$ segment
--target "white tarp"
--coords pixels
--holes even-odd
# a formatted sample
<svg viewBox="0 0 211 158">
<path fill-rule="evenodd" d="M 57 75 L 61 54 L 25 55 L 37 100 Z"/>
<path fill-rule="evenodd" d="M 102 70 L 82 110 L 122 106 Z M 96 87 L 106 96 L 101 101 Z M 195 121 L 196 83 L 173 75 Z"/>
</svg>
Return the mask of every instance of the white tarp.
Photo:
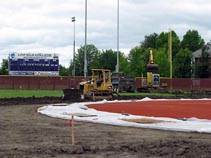
<svg viewBox="0 0 211 158">
<path fill-rule="evenodd" d="M 95 102 L 75 103 L 67 105 L 49 105 L 39 108 L 38 111 L 39 113 L 47 115 L 51 117 L 53 117 L 70 120 L 72 115 L 75 115 L 74 120 L 79 121 L 97 123 L 113 125 L 124 126 L 134 127 L 147 128 L 155 129 L 168 130 L 179 131 L 194 132 L 198 132 L 211 133 L 211 120 L 200 119 L 194 118 L 190 118 L 182 120 L 170 118 L 158 117 L 150 117 L 133 115 L 129 115 L 114 113 L 104 112 L 89 108 L 85 105 L 91 104 L 113 102 L 119 102 L 117 101 L 107 101 L 103 100 L 105 101 Z M 153 119 L 162 121 L 164 122 L 156 123 L 148 123 L 150 124 L 140 123 L 130 122 L 122 120 L 123 119 Z M 149 100 L 149 98 L 147 98 L 138 101 L 145 101 Z"/>
</svg>

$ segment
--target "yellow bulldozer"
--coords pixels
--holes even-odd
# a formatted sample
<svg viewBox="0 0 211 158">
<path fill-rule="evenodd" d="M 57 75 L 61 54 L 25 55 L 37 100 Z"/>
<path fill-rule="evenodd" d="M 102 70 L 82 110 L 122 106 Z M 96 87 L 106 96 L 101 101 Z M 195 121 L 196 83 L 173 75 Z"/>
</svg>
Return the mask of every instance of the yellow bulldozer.
<svg viewBox="0 0 211 158">
<path fill-rule="evenodd" d="M 80 88 L 79 88 L 82 92 L 82 96 L 84 96 L 86 98 L 92 98 L 93 100 L 100 99 L 108 99 L 112 98 L 112 90 L 111 75 L 110 70 L 102 69 L 92 69 L 92 76 L 91 80 L 83 82 L 80 83 Z"/>
<path fill-rule="evenodd" d="M 110 99 L 113 97 L 112 92 L 111 74 L 110 70 L 104 69 L 92 69 L 92 74 L 91 79 L 87 80 L 89 81 L 84 81 L 79 83 L 79 88 L 77 89 L 67 89 L 63 90 L 64 94 L 64 99 L 71 99 L 69 98 L 79 99 L 79 96 L 83 99 L 99 100 L 100 99 Z"/>
</svg>

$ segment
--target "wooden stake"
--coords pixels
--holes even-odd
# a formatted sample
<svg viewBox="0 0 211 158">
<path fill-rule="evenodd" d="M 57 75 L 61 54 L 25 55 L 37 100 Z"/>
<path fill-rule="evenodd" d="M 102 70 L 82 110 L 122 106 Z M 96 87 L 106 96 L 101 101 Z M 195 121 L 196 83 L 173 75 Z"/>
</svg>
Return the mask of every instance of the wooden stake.
<svg viewBox="0 0 211 158">
<path fill-rule="evenodd" d="M 72 141 L 72 145 L 75 145 L 75 140 L 74 127 L 74 115 L 72 115 L 72 122 L 71 131 Z"/>
</svg>

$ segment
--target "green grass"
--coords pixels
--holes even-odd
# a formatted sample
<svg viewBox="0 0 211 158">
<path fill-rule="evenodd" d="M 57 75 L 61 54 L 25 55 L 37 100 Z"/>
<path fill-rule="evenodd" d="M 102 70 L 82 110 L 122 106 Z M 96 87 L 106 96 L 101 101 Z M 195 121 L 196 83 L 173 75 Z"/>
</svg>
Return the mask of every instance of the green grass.
<svg viewBox="0 0 211 158">
<path fill-rule="evenodd" d="M 60 90 L 54 90 L 56 91 L 50 90 L 16 90 L 0 89 L 0 98 L 8 98 L 23 97 L 33 97 L 31 96 L 38 97 L 51 96 L 55 97 L 59 97 L 63 95 L 63 92 Z"/>
<path fill-rule="evenodd" d="M 132 93 L 119 93 L 120 96 L 168 96 L 166 97 L 171 96 L 175 96 L 175 94 L 169 93 L 151 93 L 153 92 L 150 93 L 136 92 Z"/>
<path fill-rule="evenodd" d="M 24 97 L 42 97 L 46 96 L 53 97 L 61 97 L 63 94 L 62 90 L 54 90 L 56 91 L 50 90 L 20 90 L 4 89 L 0 89 L 0 98 L 7 98 Z M 120 96 L 152 96 L 175 96 L 175 94 L 167 93 L 144 93 L 140 92 L 128 93 L 124 92 L 126 93 L 119 93 Z"/>
</svg>

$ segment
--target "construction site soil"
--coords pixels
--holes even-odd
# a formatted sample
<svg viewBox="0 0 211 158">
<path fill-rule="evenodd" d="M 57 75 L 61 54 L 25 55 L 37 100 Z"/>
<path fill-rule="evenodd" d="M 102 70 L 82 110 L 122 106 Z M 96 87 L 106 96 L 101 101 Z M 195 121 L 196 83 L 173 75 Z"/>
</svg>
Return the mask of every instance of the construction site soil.
<svg viewBox="0 0 211 158">
<path fill-rule="evenodd" d="M 53 97 L 33 98 L 25 98 L 3 99 L 0 100 L 0 158 L 47 158 L 51 157 L 66 158 L 91 158 L 95 157 L 100 158 L 106 157 L 111 158 L 141 158 L 150 157 L 157 158 L 161 157 L 170 158 L 178 157 L 191 158 L 211 158 L 211 134 L 200 133 L 182 132 L 166 131 L 127 127 L 123 127 L 89 123 L 81 122 L 75 122 L 75 146 L 71 145 L 71 128 L 67 125 L 69 121 L 49 117 L 37 113 L 38 108 L 47 104 L 66 102 L 68 103 L 82 101 L 80 100 L 62 100 L 58 97 Z M 128 97 L 118 98 L 121 99 L 129 99 Z M 140 99 L 142 98 L 132 97 L 132 99 Z"/>
</svg>

